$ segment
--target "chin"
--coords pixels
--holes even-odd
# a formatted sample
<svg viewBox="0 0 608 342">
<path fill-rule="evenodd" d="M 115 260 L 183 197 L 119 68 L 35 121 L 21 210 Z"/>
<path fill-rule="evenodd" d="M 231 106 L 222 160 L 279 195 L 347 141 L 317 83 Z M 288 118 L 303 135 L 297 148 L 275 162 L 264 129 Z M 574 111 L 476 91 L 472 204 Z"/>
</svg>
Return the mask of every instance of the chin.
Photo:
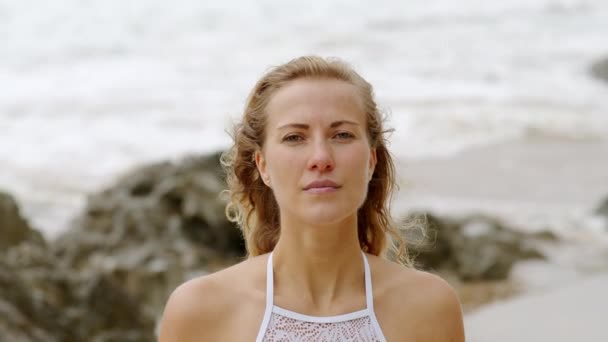
<svg viewBox="0 0 608 342">
<path fill-rule="evenodd" d="M 353 215 L 356 215 L 356 207 L 351 210 L 344 208 L 332 208 L 328 205 L 325 205 L 325 207 L 317 208 L 310 208 L 313 210 L 307 210 L 303 212 L 301 216 L 306 223 L 312 225 L 327 225 L 336 224 L 344 221 Z"/>
</svg>

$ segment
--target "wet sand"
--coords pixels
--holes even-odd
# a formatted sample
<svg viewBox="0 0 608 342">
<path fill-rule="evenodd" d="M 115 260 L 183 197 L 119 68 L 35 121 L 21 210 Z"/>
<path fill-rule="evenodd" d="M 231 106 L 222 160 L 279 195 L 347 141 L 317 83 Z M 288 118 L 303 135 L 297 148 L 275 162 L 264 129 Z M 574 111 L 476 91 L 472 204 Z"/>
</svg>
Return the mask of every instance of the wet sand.
<svg viewBox="0 0 608 342">
<path fill-rule="evenodd" d="M 539 137 L 470 149 L 451 157 L 420 160 L 399 160 L 398 171 L 401 186 L 394 203 L 394 210 L 398 213 L 410 209 L 428 209 L 441 213 L 457 215 L 480 211 L 494 214 L 504 218 L 509 222 L 517 223 L 529 229 L 589 216 L 600 200 L 608 195 L 608 141 L 576 140 L 560 138 Z"/>
<path fill-rule="evenodd" d="M 502 302 L 496 302 L 465 316 L 465 327 L 468 342 L 517 342 L 538 341 L 567 342 L 579 341 L 592 342 L 603 342 L 608 341 L 608 330 L 605 322 L 608 311 L 608 296 L 605 292 L 608 287 L 608 272 L 583 278 L 576 282 L 544 292 L 525 295 Z"/>
</svg>

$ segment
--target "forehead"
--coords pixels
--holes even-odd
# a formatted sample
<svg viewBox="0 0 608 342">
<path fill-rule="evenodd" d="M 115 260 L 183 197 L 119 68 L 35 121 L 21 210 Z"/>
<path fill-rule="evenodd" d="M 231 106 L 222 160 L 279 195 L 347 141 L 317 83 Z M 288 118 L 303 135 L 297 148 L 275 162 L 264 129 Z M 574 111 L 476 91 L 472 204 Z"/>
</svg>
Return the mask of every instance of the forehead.
<svg viewBox="0 0 608 342">
<path fill-rule="evenodd" d="M 319 120 L 348 119 L 359 122 L 364 123 L 366 118 L 363 108 L 363 102 L 356 86 L 341 80 L 327 79 L 298 79 L 288 83 L 273 94 L 267 106 L 268 123 L 272 126 L 279 125 L 295 120 Z"/>
</svg>

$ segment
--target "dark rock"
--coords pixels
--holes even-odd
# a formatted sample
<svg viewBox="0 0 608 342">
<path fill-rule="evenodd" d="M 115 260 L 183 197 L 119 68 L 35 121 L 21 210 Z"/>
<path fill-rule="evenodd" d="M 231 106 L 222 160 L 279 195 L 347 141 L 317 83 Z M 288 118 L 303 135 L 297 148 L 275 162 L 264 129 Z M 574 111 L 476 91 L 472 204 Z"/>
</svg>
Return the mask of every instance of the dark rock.
<svg viewBox="0 0 608 342">
<path fill-rule="evenodd" d="M 29 269 L 17 268 L 0 260 L 0 314 L 0 340 L 51 341 L 77 341 L 94 340 L 103 336 L 109 331 L 114 331 L 138 336 L 137 341 L 152 341 L 154 337 L 154 322 L 146 317 L 135 300 L 107 277 L 96 275 L 77 274 L 71 271 L 57 267 L 45 269 Z"/>
<path fill-rule="evenodd" d="M 520 260 L 534 258 L 543 258 L 543 255 L 525 241 L 535 238 L 531 235 L 520 233 L 506 227 L 496 219 L 481 215 L 475 215 L 462 219 L 443 219 L 428 213 L 414 213 L 407 219 L 410 223 L 413 219 L 421 223 L 426 232 L 422 243 L 408 243 L 408 247 L 415 258 L 416 264 L 420 268 L 428 270 L 440 270 L 453 272 L 462 280 L 468 281 L 475 280 L 492 280 L 505 279 L 508 275 L 513 264 Z M 407 241 L 420 241 L 420 234 L 413 236 L 407 232 L 405 236 Z"/>
<path fill-rule="evenodd" d="M 136 300 L 114 281 L 103 275 L 93 275 L 90 277 L 79 279 L 76 295 L 77 303 L 75 307 L 72 327 L 79 336 L 95 336 L 95 340 L 106 341 L 111 334 L 122 334 L 130 336 L 132 341 L 150 341 L 153 336 L 153 321 L 143 315 Z M 85 310 L 95 310 L 95 315 L 87 315 Z"/>
<path fill-rule="evenodd" d="M 1 191 L 0 192 L 0 252 L 27 240 L 39 244 L 45 244 L 41 234 L 37 231 L 31 228 L 27 221 L 21 216 L 20 211 L 14 198 L 10 195 Z"/>
<path fill-rule="evenodd" d="M 29 288 L 27 283 L 16 269 L 0 260 L 0 313 L 0 340 L 51 341 L 65 341 L 73 338 L 57 319 L 61 317 L 61 312 L 54 307 L 48 305 L 44 299 L 37 298 Z"/>
<path fill-rule="evenodd" d="M 606 196 L 598 205 L 595 209 L 593 213 L 595 215 L 601 218 L 603 221 L 604 228 L 607 233 L 608 231 L 608 196 Z"/>
<path fill-rule="evenodd" d="M 604 219 L 608 220 L 608 196 L 602 200 L 594 211 L 594 214 L 606 218 Z"/>
<path fill-rule="evenodd" d="M 429 213 L 412 213 L 406 220 L 410 229 L 405 230 L 404 234 L 408 247 L 408 252 L 415 258 L 416 266 L 425 269 L 437 269 L 445 266 L 449 263 L 449 268 L 454 268 L 456 265 L 453 255 L 454 255 L 453 246 L 450 240 L 453 232 L 458 227 L 451 227 L 449 222 L 442 220 L 436 216 Z"/>
<path fill-rule="evenodd" d="M 604 58 L 599 60 L 592 64 L 591 69 L 591 74 L 595 77 L 601 80 L 608 82 L 608 58 Z"/>
<path fill-rule="evenodd" d="M 108 331 L 138 337 L 132 341 L 150 341 L 154 340 L 153 321 L 146 316 L 135 300 L 125 290 L 113 283 L 109 277 L 86 272 L 81 272 L 62 266 L 42 238 L 40 233 L 24 224 L 25 220 L 19 218 L 8 222 L 18 222 L 0 231 L 0 241 L 8 241 L 7 235 L 12 238 L 10 246 L 0 250 L 0 341 L 95 341 L 106 336 Z M 8 217 L 14 218 L 19 209 L 14 201 L 7 201 L 10 211 L 3 211 L 5 218 L 7 212 L 13 213 Z"/>
<path fill-rule="evenodd" d="M 559 240 L 558 236 L 553 232 L 548 230 L 540 230 L 542 231 L 535 232 L 530 235 L 533 239 L 541 241 L 554 241 L 554 242 Z"/>
<path fill-rule="evenodd" d="M 74 223 L 72 227 L 55 242 L 56 254 L 66 265 L 79 271 L 86 270 L 109 276 L 145 306 L 149 316 L 153 317 L 159 314 L 170 292 L 179 284 L 198 273 L 204 272 L 209 262 L 213 262 L 236 258 L 244 255 L 244 245 L 239 229 L 225 218 L 225 201 L 220 198 L 220 192 L 226 188 L 218 153 L 210 156 L 189 157 L 179 162 L 163 162 L 137 168 L 118 180 L 116 184 L 89 197 L 85 211 Z"/>
</svg>

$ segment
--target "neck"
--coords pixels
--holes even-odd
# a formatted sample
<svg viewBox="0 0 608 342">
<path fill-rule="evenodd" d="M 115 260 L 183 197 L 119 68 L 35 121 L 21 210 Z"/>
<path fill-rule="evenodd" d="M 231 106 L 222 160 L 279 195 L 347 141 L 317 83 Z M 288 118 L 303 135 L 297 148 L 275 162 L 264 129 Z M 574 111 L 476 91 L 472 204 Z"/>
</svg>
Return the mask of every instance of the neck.
<svg viewBox="0 0 608 342">
<path fill-rule="evenodd" d="M 281 236 L 274 250 L 273 262 L 277 297 L 284 297 L 289 303 L 298 302 L 297 306 L 303 306 L 313 311 L 326 311 L 343 298 L 349 298 L 364 293 L 364 269 L 357 231 L 357 220 L 355 216 L 337 224 L 320 226 L 308 225 L 291 221 L 287 218 L 281 220 Z"/>
</svg>

